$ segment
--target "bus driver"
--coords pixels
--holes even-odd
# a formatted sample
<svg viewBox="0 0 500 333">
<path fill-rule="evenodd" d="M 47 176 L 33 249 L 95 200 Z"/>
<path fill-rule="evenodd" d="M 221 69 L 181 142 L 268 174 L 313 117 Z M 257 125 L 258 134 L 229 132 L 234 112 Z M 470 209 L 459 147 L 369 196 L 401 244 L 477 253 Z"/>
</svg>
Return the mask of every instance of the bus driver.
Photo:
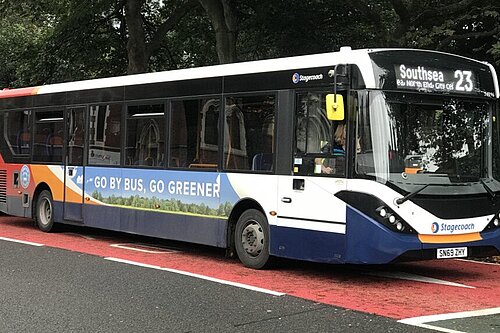
<svg viewBox="0 0 500 333">
<path fill-rule="evenodd" d="M 330 174 L 336 174 L 340 175 L 344 174 L 345 164 L 346 138 L 346 123 L 341 123 L 336 126 L 334 137 L 334 143 L 333 147 L 327 142 L 322 149 L 322 153 L 332 154 L 334 158 L 315 158 L 316 170 L 320 169 L 321 173 Z M 359 136 L 356 141 L 356 150 L 358 154 L 361 150 Z M 332 166 L 328 164 L 334 164 Z"/>
</svg>

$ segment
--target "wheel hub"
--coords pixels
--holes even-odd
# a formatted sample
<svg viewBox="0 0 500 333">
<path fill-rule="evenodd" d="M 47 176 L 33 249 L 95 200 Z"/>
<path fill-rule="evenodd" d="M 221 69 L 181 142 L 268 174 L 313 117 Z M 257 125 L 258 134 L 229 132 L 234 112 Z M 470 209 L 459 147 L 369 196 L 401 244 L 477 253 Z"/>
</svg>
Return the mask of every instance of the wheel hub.
<svg viewBox="0 0 500 333">
<path fill-rule="evenodd" d="M 51 222 L 52 209 L 51 204 L 46 198 L 40 205 L 40 209 L 39 207 L 41 220 L 40 222 L 44 225 L 46 225 Z"/>
<path fill-rule="evenodd" d="M 242 241 L 243 249 L 250 255 L 254 257 L 258 256 L 262 251 L 264 247 L 264 234 L 262 228 L 259 223 L 255 221 L 251 221 L 244 229 L 242 233 Z"/>
</svg>

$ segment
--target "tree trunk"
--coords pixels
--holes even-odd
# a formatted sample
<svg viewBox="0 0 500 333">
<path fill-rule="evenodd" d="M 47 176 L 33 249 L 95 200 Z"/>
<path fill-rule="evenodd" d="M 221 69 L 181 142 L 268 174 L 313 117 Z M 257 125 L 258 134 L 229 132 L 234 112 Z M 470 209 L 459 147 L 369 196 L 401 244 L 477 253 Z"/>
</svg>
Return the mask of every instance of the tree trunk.
<svg viewBox="0 0 500 333">
<path fill-rule="evenodd" d="M 127 43 L 128 63 L 127 73 L 130 74 L 143 73 L 147 71 L 148 67 L 148 60 L 146 54 L 146 47 L 145 34 L 141 12 L 142 4 L 143 6 L 145 0 L 126 0 L 125 7 L 125 17 L 129 34 L 129 38 Z"/>
<path fill-rule="evenodd" d="M 233 8 L 228 0 L 198 0 L 205 10 L 215 31 L 216 43 L 216 47 L 218 58 L 220 63 L 229 63 L 237 61 L 236 50 L 237 31 L 236 26 L 236 15 Z"/>
</svg>

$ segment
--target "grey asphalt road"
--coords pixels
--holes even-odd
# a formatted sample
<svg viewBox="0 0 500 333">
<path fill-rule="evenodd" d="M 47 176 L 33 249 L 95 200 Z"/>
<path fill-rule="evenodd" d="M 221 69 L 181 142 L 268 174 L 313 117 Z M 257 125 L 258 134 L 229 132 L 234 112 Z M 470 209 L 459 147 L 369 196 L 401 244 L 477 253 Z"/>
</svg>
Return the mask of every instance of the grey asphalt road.
<svg viewBox="0 0 500 333">
<path fill-rule="evenodd" d="M 37 247 L 0 240 L 0 332 L 312 332 L 431 332 L 424 329 L 405 325 L 390 319 L 316 303 L 289 296 L 275 296 L 168 272 L 107 261 L 99 257 L 46 247 Z"/>
</svg>

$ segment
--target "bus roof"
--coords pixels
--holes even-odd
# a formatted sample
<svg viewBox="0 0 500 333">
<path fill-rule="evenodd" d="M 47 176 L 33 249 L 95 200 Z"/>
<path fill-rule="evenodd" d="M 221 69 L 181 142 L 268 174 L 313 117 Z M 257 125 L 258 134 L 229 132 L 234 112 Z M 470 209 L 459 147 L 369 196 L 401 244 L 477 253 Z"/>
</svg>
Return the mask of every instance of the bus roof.
<svg viewBox="0 0 500 333">
<path fill-rule="evenodd" d="M 152 83 L 167 82 L 215 77 L 221 77 L 286 70 L 304 69 L 317 67 L 332 66 L 338 64 L 356 64 L 363 75 L 364 83 L 367 88 L 376 88 L 375 78 L 373 74 L 372 65 L 370 54 L 388 51 L 395 51 L 399 50 L 446 54 L 442 52 L 414 49 L 363 49 L 353 50 L 349 47 L 342 47 L 339 52 L 334 52 L 310 55 L 244 62 L 193 68 L 113 77 L 61 83 L 15 89 L 5 89 L 0 91 L 0 98 L 6 98 L 36 95 L 95 89 L 137 85 Z M 472 59 L 461 57 L 490 67 L 495 80 L 496 88 L 496 97 L 499 97 L 498 82 L 494 68 L 489 64 Z M 458 57 L 462 56 L 452 55 Z"/>
</svg>

